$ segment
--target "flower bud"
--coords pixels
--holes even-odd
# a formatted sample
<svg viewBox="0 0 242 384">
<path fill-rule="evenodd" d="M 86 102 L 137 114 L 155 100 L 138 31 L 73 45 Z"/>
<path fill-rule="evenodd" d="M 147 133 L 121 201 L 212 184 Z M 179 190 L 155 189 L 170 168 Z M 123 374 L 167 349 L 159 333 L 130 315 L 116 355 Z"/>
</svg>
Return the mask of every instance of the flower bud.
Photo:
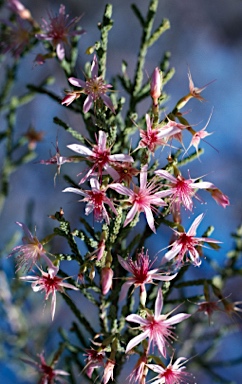
<svg viewBox="0 0 242 384">
<path fill-rule="evenodd" d="M 95 277 L 95 270 L 94 266 L 92 266 L 90 271 L 89 273 L 89 277 L 92 281 Z"/>
<path fill-rule="evenodd" d="M 112 269 L 108 267 L 104 267 L 102 270 L 101 275 L 101 279 L 102 291 L 103 295 L 106 295 L 108 293 L 112 286 L 113 272 L 113 270 Z"/>
<path fill-rule="evenodd" d="M 151 86 L 150 93 L 150 94 L 153 100 L 153 102 L 155 106 L 158 104 L 158 100 L 161 95 L 162 79 L 162 75 L 158 67 L 156 67 L 152 75 L 151 79 L 150 88 Z"/>
<path fill-rule="evenodd" d="M 113 372 L 115 365 L 115 361 L 109 360 L 107 360 L 104 370 L 103 381 L 104 384 L 107 384 L 111 378 L 112 382 L 113 380 Z"/>
<path fill-rule="evenodd" d="M 222 193 L 222 191 L 217 188 L 209 190 L 211 193 L 211 195 L 216 202 L 224 208 L 228 205 L 230 204 L 229 199 L 226 195 Z"/>
</svg>

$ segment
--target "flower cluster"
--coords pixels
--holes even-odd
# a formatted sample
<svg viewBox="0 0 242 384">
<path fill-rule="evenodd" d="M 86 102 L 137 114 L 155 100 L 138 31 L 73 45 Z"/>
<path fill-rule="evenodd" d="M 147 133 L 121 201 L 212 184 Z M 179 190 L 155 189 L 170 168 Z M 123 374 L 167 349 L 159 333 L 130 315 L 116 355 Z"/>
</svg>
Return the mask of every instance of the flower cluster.
<svg viewBox="0 0 242 384">
<path fill-rule="evenodd" d="M 132 82 L 125 70 L 110 83 L 106 82 L 103 67 L 106 62 L 106 35 L 112 25 L 110 6 L 106 9 L 103 21 L 99 26 L 102 38 L 86 51 L 92 55 L 85 68 L 85 80 L 70 76 L 75 73 L 74 59 L 79 51 L 77 40 L 84 32 L 79 26 L 80 16 L 70 20 L 64 5 L 60 5 L 58 15 L 49 12 L 49 19 L 43 19 L 41 27 L 32 17 L 31 13 L 17 0 L 9 0 L 8 5 L 15 17 L 5 25 L 7 33 L 11 38 L 6 46 L 17 57 L 21 57 L 29 47 L 29 38 L 44 42 L 45 54 L 37 54 L 35 63 L 44 64 L 47 59 L 57 58 L 56 63 L 62 69 L 69 83 L 79 89 L 65 91 L 66 95 L 62 100 L 41 86 L 40 91 L 59 101 L 59 106 L 68 114 L 71 109 L 78 113 L 86 125 L 86 137 L 63 121 L 57 120 L 74 138 L 67 146 L 67 154 L 61 155 L 57 142 L 55 155 L 37 163 L 57 166 L 54 182 L 62 166 L 70 169 L 74 163 L 78 169 L 76 177 L 65 176 L 66 186 L 62 191 L 82 196 L 77 207 L 85 208 L 73 210 L 75 229 L 65 217 L 62 209 L 49 217 L 59 224 L 42 242 L 22 222 L 16 222 L 24 232 L 23 244 L 14 247 L 9 256 L 16 256 L 17 272 L 29 273 L 19 277 L 20 281 L 29 282 L 34 292 L 43 292 L 45 301 L 51 297 L 51 317 L 53 321 L 56 311 L 56 292 L 61 293 L 76 317 L 71 330 L 76 336 L 76 346 L 72 345 L 67 336 L 62 332 L 64 348 L 76 356 L 76 361 L 81 372 L 94 382 L 101 375 L 104 384 L 115 380 L 125 361 L 125 356 L 137 355 L 139 360 L 128 377 L 131 383 L 178 384 L 193 382 L 193 376 L 184 369 L 189 359 L 175 356 L 184 355 L 176 344 L 180 326 L 192 327 L 191 317 L 202 311 L 209 316 L 220 308 L 205 292 L 197 310 L 193 312 L 188 304 L 185 311 L 173 314 L 184 303 L 182 294 L 177 294 L 179 287 L 185 286 L 183 276 L 187 271 L 200 266 L 206 257 L 203 253 L 207 246 L 218 250 L 220 241 L 210 237 L 210 229 L 198 238 L 197 231 L 206 214 L 196 215 L 189 229 L 185 231 L 187 215 L 195 212 L 194 199 L 204 202 L 200 194 L 208 193 L 223 209 L 230 204 L 229 199 L 219 188 L 203 176 L 193 178 L 181 169 L 185 163 L 199 158 L 201 141 L 212 133 L 205 131 L 212 116 L 201 130 L 196 131 L 186 119 L 182 110 L 191 99 L 204 100 L 201 94 L 207 86 L 196 88 L 189 69 L 188 76 L 188 94 L 180 99 L 170 113 L 164 114 L 163 103 L 166 97 L 163 93 L 166 63 L 154 69 L 151 80 L 144 84 L 140 72 Z M 62 376 L 70 375 L 64 370 L 54 369 L 55 362 L 48 366 L 41 352 L 40 363 L 25 361 L 35 367 L 41 375 L 41 383 L 55 383 Z M 82 312 L 82 304 L 66 295 L 65 289 L 78 290 L 99 310 L 98 325 L 92 314 L 86 316 Z M 49 253 L 45 244 L 57 235 L 65 238 L 71 250 L 60 253 Z M 228 314 L 241 311 L 240 307 L 241 301 L 229 302 L 210 280 L 210 284 Z M 129 95 L 130 103 L 126 118 L 122 109 L 124 98 L 119 96 L 117 85 L 119 80 Z M 59 267 L 67 265 L 62 261 L 72 262 L 76 283 Z M 139 112 L 138 103 L 146 97 L 151 105 L 141 116 Z M 167 243 L 154 257 L 150 257 L 152 245 L 159 248 L 160 238 Z M 37 133 L 29 132 L 26 137 L 34 136 L 32 147 L 36 148 Z M 85 350 L 85 363 L 77 356 Z M 165 226 L 169 227 L 167 240 L 163 230 Z M 88 337 L 82 334 L 82 327 L 89 333 Z M 149 24 L 144 19 L 140 16 L 143 26 Z M 148 46 L 153 40 L 148 36 L 146 40 Z M 129 327 L 129 323 L 138 324 L 136 328 Z M 155 17 L 152 10 L 147 17 Z"/>
</svg>

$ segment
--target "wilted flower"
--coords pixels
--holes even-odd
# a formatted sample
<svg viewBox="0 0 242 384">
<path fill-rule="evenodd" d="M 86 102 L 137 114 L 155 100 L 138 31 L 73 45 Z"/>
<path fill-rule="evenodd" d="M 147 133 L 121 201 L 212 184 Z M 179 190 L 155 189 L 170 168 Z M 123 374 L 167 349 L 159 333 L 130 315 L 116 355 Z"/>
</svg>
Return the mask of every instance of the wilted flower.
<svg viewBox="0 0 242 384">
<path fill-rule="evenodd" d="M 188 361 L 185 357 L 179 357 L 173 364 L 171 360 L 170 362 L 166 368 L 164 368 L 160 365 L 154 364 L 147 364 L 147 367 L 157 373 L 158 373 L 158 376 L 151 380 L 152 384 L 183 384 L 194 383 L 194 379 L 192 375 L 184 370 L 187 368 L 183 365 Z"/>
<path fill-rule="evenodd" d="M 132 322 L 140 324 L 140 328 L 143 332 L 137 336 L 130 340 L 126 348 L 126 353 L 128 352 L 141 342 L 147 338 L 148 338 L 148 350 L 152 344 L 157 346 L 161 354 L 166 358 L 166 345 L 169 344 L 169 339 L 175 339 L 175 336 L 172 330 L 172 325 L 179 323 L 184 320 L 190 317 L 190 314 L 181 313 L 173 316 L 168 319 L 169 316 L 174 310 L 169 313 L 165 315 L 160 315 L 163 305 L 163 297 L 161 289 L 159 289 L 155 303 L 155 310 L 153 315 L 147 312 L 146 319 L 136 314 L 132 314 L 126 317 L 126 320 Z"/>
<path fill-rule="evenodd" d="M 102 221 L 104 218 L 107 224 L 111 223 L 110 222 L 109 216 L 104 204 L 107 204 L 117 216 L 117 212 L 115 208 L 111 199 L 106 196 L 106 188 L 102 189 L 97 179 L 91 178 L 90 180 L 91 190 L 86 190 L 84 191 L 80 189 L 69 187 L 63 190 L 63 192 L 72 192 L 84 196 L 81 202 L 88 202 L 85 210 L 85 214 L 87 215 L 94 211 L 94 217 L 95 221 Z"/>
<path fill-rule="evenodd" d="M 17 256 L 17 272 L 23 267 L 27 270 L 31 270 L 38 260 L 41 258 L 46 262 L 49 267 L 54 266 L 46 254 L 46 252 L 43 247 L 43 246 L 39 241 L 36 236 L 33 236 L 26 225 L 20 222 L 16 222 L 23 230 L 25 235 L 22 239 L 23 245 L 18 246 L 14 247 L 12 251 L 9 255 L 9 257 L 13 256 Z"/>
<path fill-rule="evenodd" d="M 44 357 L 44 353 L 42 351 L 42 353 L 38 355 L 40 362 L 36 362 L 28 359 L 22 358 L 20 359 L 24 362 L 28 364 L 37 369 L 41 376 L 39 383 L 40 384 L 53 384 L 57 382 L 61 383 L 65 383 L 66 382 L 59 377 L 60 376 L 69 376 L 69 373 L 63 370 L 58 369 L 54 369 L 53 365 L 55 364 L 47 365 L 47 364 Z"/>
<path fill-rule="evenodd" d="M 210 133 L 206 131 L 206 129 L 210 121 L 212 114 L 211 114 L 206 124 L 201 130 L 196 132 L 191 128 L 190 127 L 190 131 L 192 134 L 192 139 L 185 153 L 193 146 L 196 150 L 197 154 L 198 152 L 198 147 L 200 143 L 200 141 L 206 137 L 211 135 L 213 132 Z"/>
<path fill-rule="evenodd" d="M 83 34 L 85 31 L 77 29 L 74 29 L 75 24 L 79 22 L 81 16 L 73 18 L 69 22 L 69 15 L 65 14 L 65 5 L 60 5 L 59 11 L 59 15 L 55 15 L 49 14 L 49 22 L 43 19 L 43 23 L 42 28 L 45 32 L 43 33 L 36 34 L 36 36 L 39 40 L 50 41 L 55 49 L 56 49 L 56 53 L 59 60 L 63 60 L 65 56 L 65 46 L 68 42 L 68 38 L 71 37 Z"/>
<path fill-rule="evenodd" d="M 140 176 L 140 187 L 134 185 L 134 189 L 132 190 L 124 186 L 119 183 L 110 184 L 110 188 L 123 195 L 129 196 L 128 202 L 132 207 L 129 212 L 124 223 L 124 226 L 128 225 L 134 218 L 137 213 L 144 212 L 149 226 L 152 231 L 156 234 L 156 230 L 154 224 L 154 219 L 152 211 L 156 211 L 155 205 L 160 207 L 166 205 L 162 198 L 164 195 L 164 191 L 158 191 L 159 187 L 154 181 L 147 183 L 147 170 L 148 166 L 146 165 L 141 169 Z"/>
<path fill-rule="evenodd" d="M 121 163 L 117 163 L 113 164 L 113 167 L 118 174 L 119 176 L 118 180 L 115 180 L 120 183 L 125 182 L 129 186 L 132 180 L 133 176 L 137 176 L 139 174 L 139 170 L 133 166 L 134 165 L 130 162 L 125 162 Z"/>
<path fill-rule="evenodd" d="M 189 85 L 190 96 L 199 100 L 200 101 L 205 101 L 205 99 L 199 94 L 204 90 L 205 90 L 208 85 L 212 83 L 211 82 L 200 88 L 194 86 L 194 82 L 193 82 L 191 74 L 190 69 L 188 69 L 188 73 Z"/>
<path fill-rule="evenodd" d="M 94 104 L 100 98 L 108 108 L 114 113 L 115 113 L 114 107 L 110 98 L 106 94 L 113 85 L 105 84 L 105 83 L 101 76 L 98 76 L 98 62 L 95 54 L 93 60 L 91 67 L 91 78 L 89 78 L 85 81 L 77 78 L 71 77 L 68 79 L 71 84 L 77 87 L 81 87 L 83 88 L 80 92 L 86 94 L 87 96 L 83 106 L 83 112 L 86 113 L 89 111 L 94 101 Z M 67 97 L 63 98 L 62 104 L 66 104 L 69 105 L 73 100 L 79 96 L 79 91 L 74 93 L 67 91 Z M 73 98 L 74 94 L 76 94 L 75 98 Z"/>
<path fill-rule="evenodd" d="M 242 308 L 238 307 L 242 305 L 242 301 L 237 301 L 233 302 L 229 301 L 224 298 L 221 299 L 221 300 L 223 304 L 225 313 L 230 316 L 233 317 L 235 315 L 239 315 L 238 311 L 239 312 L 242 313 Z"/>
<path fill-rule="evenodd" d="M 163 259 L 163 263 L 171 260 L 175 258 L 177 266 L 179 266 L 186 261 L 191 261 L 194 266 L 200 266 L 201 262 L 200 256 L 198 251 L 196 248 L 197 246 L 204 247 L 203 243 L 220 243 L 220 241 L 205 237 L 195 237 L 198 225 L 200 224 L 205 214 L 200 214 L 194 221 L 186 234 L 186 232 L 179 232 L 173 229 L 172 229 L 179 238 L 169 246 L 172 249 L 166 253 Z M 188 252 L 190 260 L 187 257 L 184 261 L 184 257 Z"/>
<path fill-rule="evenodd" d="M 129 382 L 133 383 L 144 384 L 146 383 L 146 377 L 148 372 L 147 363 L 147 357 L 146 355 L 142 355 L 138 360 L 133 370 L 129 376 L 128 375 Z"/>
<path fill-rule="evenodd" d="M 110 379 L 113 381 L 114 380 L 113 376 L 113 372 L 115 365 L 115 361 L 108 359 L 105 365 L 103 377 L 103 384 L 107 384 Z"/>
<path fill-rule="evenodd" d="M 21 18 L 17 17 L 13 23 L 9 21 L 4 21 L 5 29 L 1 37 L 0 48 L 0 53 L 4 53 L 11 52 L 14 57 L 17 58 L 28 48 L 30 43 L 31 33 L 24 22 Z"/>
<path fill-rule="evenodd" d="M 211 320 L 212 314 L 216 311 L 221 311 L 221 309 L 218 305 L 218 303 L 222 300 L 214 301 L 208 300 L 210 301 L 205 301 L 198 303 L 197 302 L 198 308 L 198 312 L 203 312 L 208 316 L 209 324 L 209 325 L 211 324 Z"/>
<path fill-rule="evenodd" d="M 51 294 L 52 295 L 51 306 L 51 315 L 53 321 L 55 313 L 56 305 L 56 290 L 64 294 L 64 288 L 70 288 L 68 289 L 78 290 L 78 288 L 71 284 L 65 282 L 66 278 L 61 278 L 56 276 L 57 271 L 52 269 L 48 268 L 48 272 L 45 272 L 39 268 L 40 272 L 41 272 L 41 276 L 35 275 L 37 276 L 28 276 L 20 277 L 20 279 L 30 283 L 32 288 L 34 292 L 45 291 L 45 300 L 47 300 Z"/>
<path fill-rule="evenodd" d="M 37 143 L 43 140 L 44 132 L 42 131 L 36 131 L 34 127 L 30 126 L 26 133 L 24 135 L 28 141 L 28 146 L 30 150 L 34 150 L 36 147 Z"/>
<path fill-rule="evenodd" d="M 120 294 L 119 300 L 123 300 L 127 295 L 129 289 L 133 284 L 135 288 L 140 287 L 140 296 L 142 304 L 145 305 L 146 299 L 146 289 L 144 285 L 154 283 L 153 279 L 154 280 L 163 281 L 169 281 L 173 279 L 177 275 L 171 275 L 163 274 L 159 272 L 159 268 L 151 269 L 152 266 L 155 260 L 152 263 L 148 254 L 148 249 L 145 254 L 143 247 L 141 252 L 137 253 L 136 260 L 137 261 L 133 261 L 130 257 L 125 261 L 121 256 L 118 255 L 118 259 L 123 268 L 132 274 L 132 276 L 127 278 L 125 283 L 122 286 Z"/>
<path fill-rule="evenodd" d="M 103 131 L 100 130 L 98 133 L 98 143 L 95 145 L 93 145 L 93 150 L 90 149 L 83 145 L 75 144 L 68 145 L 67 147 L 81 155 L 87 156 L 88 161 L 95 163 L 89 170 L 85 176 L 81 179 L 80 184 L 85 182 L 91 175 L 95 175 L 96 170 L 101 182 L 104 169 L 115 180 L 119 179 L 119 175 L 114 168 L 117 162 L 134 162 L 133 158 L 129 155 L 125 154 L 117 154 L 111 155 L 111 148 L 107 148 L 107 134 Z"/>
<path fill-rule="evenodd" d="M 87 350 L 85 356 L 87 356 L 86 360 L 86 364 L 83 370 L 85 370 L 88 377 L 91 378 L 93 372 L 95 368 L 104 367 L 105 352 L 102 350 L 98 351 L 92 348 Z"/>
<path fill-rule="evenodd" d="M 56 179 L 56 178 L 60 173 L 61 167 L 63 164 L 73 162 L 74 158 L 70 156 L 71 157 L 67 157 L 61 156 L 60 151 L 58 145 L 58 141 L 56 144 L 56 154 L 49 159 L 47 160 L 42 160 L 38 163 L 47 165 L 56 164 L 57 166 L 57 171 L 54 177 L 54 184 Z"/>
<path fill-rule="evenodd" d="M 229 197 L 222 193 L 222 191 L 218 189 L 218 188 L 213 185 L 212 185 L 207 188 L 207 189 L 211 194 L 212 198 L 220 205 L 224 208 L 228 205 L 230 205 Z"/>
</svg>

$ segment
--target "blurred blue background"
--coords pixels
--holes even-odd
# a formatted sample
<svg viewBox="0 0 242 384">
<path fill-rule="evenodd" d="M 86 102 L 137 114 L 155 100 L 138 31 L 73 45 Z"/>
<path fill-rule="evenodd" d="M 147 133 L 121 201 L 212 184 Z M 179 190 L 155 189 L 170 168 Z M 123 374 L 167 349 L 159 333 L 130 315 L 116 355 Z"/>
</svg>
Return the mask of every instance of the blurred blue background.
<svg viewBox="0 0 242 384">
<path fill-rule="evenodd" d="M 176 74 L 164 89 L 170 96 L 167 106 L 168 113 L 178 100 L 188 92 L 188 81 L 187 74 L 189 65 L 195 85 L 201 87 L 214 80 L 202 94 L 208 102 L 199 103 L 195 100 L 188 104 L 188 121 L 202 129 L 213 109 L 213 114 L 207 130 L 214 133 L 206 139 L 209 144 L 205 144 L 205 155 L 189 166 L 192 178 L 204 175 L 230 197 L 231 205 L 224 210 L 204 194 L 199 194 L 209 201 L 205 206 L 197 202 L 195 211 L 196 215 L 206 210 L 206 217 L 197 234 L 202 234 L 209 223 L 215 226 L 213 237 L 223 242 L 220 252 L 211 254 L 220 263 L 231 248 L 233 243 L 230 235 L 242 221 L 242 125 L 241 121 L 242 99 L 242 0 L 161 0 L 157 17 L 157 26 L 163 18 L 169 18 L 172 28 L 162 36 L 149 52 L 146 64 L 147 77 L 154 70 L 166 50 L 171 52 L 170 64 L 176 68 Z M 2 242 L 7 241 L 16 229 L 15 221 L 26 222 L 26 210 L 30 202 L 34 204 L 31 209 L 32 220 L 37 226 L 38 238 L 47 234 L 55 224 L 46 217 L 63 207 L 67 217 L 75 222 L 74 214 L 76 209 L 82 210 L 81 206 L 74 203 L 78 200 L 61 192 L 67 184 L 58 176 L 55 188 L 53 180 L 56 170 L 55 166 L 45 166 L 32 162 L 21 167 L 11 178 L 9 195 L 2 213 L 0 221 Z M 31 123 L 38 130 L 45 132 L 44 141 L 37 146 L 38 160 L 50 158 L 50 149 L 54 155 L 57 135 L 62 156 L 71 154 L 65 145 L 73 143 L 74 139 L 53 124 L 53 117 L 58 116 L 81 132 L 84 128 L 81 118 L 62 106 L 49 100 L 46 96 L 40 95 L 26 107 L 20 108 L 17 121 L 19 135 L 25 133 Z M 106 78 L 108 82 L 113 74 L 120 72 L 122 59 L 127 60 L 129 76 L 133 74 L 141 33 L 138 21 L 130 10 L 130 4 L 135 3 L 146 13 L 148 1 L 139 1 L 118 0 L 112 1 L 114 26 L 110 33 Z M 62 1 L 71 17 L 83 14 L 81 25 L 87 32 L 81 39 L 79 45 L 79 63 L 80 67 L 77 71 L 81 77 L 85 62 L 92 59 L 85 54 L 85 50 L 99 38 L 99 32 L 96 25 L 101 19 L 106 2 L 102 0 L 95 1 L 70 0 Z M 33 67 L 34 56 L 42 50 L 40 45 L 38 52 L 31 52 L 25 59 L 19 74 L 17 89 L 21 93 L 26 82 L 38 84 L 46 75 L 54 71 L 58 79 L 52 89 L 62 98 L 64 89 L 69 89 L 68 84 L 62 73 L 54 63 L 47 61 L 44 66 Z M 30 9 L 34 18 L 39 21 L 46 16 L 48 9 L 58 13 L 59 1 L 42 1 L 34 2 L 25 0 L 24 5 Z M 0 372 L 5 384 L 24 384 L 10 364 Z M 237 280 L 229 289 L 227 294 L 232 293 L 231 300 L 242 300 L 242 280 Z M 241 334 L 225 345 L 229 354 L 235 351 L 242 353 Z M 149 241 L 152 255 L 168 244 L 166 239 L 162 233 L 158 242 Z M 225 371 L 226 377 L 239 383 L 241 366 Z M 54 252 L 62 251 L 64 244 L 60 241 L 54 241 Z M 209 384 L 208 379 L 197 375 L 197 382 Z M 55 321 L 55 327 L 61 322 L 62 310 L 60 310 Z M 72 172 L 74 178 L 78 172 L 78 168 L 74 166 Z M 6 269 L 11 268 L 9 258 L 5 263 Z M 189 226 L 195 215 L 187 220 Z M 120 96 L 125 94 L 120 89 Z M 65 165 L 61 172 L 65 173 Z"/>
</svg>

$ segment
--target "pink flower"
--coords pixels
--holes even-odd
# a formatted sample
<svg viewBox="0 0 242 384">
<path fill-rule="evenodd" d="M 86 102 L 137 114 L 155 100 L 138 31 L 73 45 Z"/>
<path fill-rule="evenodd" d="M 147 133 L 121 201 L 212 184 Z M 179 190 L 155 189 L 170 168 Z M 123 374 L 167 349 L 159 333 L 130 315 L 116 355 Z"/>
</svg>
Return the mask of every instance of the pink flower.
<svg viewBox="0 0 242 384">
<path fill-rule="evenodd" d="M 147 130 L 141 130 L 140 128 L 140 133 L 141 139 L 138 148 L 147 148 L 150 152 L 154 153 L 155 150 L 157 146 L 161 146 L 167 145 L 167 140 L 172 136 L 180 132 L 181 132 L 180 125 L 180 124 L 171 121 L 171 120 L 165 125 L 161 127 L 160 126 L 158 127 L 152 128 L 152 123 L 148 114 L 146 114 L 146 120 Z"/>
<path fill-rule="evenodd" d="M 152 380 L 152 384 L 183 384 L 194 383 L 194 379 L 192 375 L 190 373 L 183 371 L 187 368 L 183 365 L 188 361 L 183 357 L 179 357 L 172 365 L 172 360 L 165 369 L 161 366 L 156 364 L 147 364 L 148 369 L 149 368 L 159 374 Z"/>
<path fill-rule="evenodd" d="M 172 212 L 180 211 L 180 206 L 182 205 L 191 212 L 193 208 L 193 203 L 192 198 L 194 197 L 200 200 L 200 199 L 196 194 L 196 189 L 203 189 L 208 190 L 217 202 L 224 207 L 229 204 L 229 199 L 210 182 L 205 182 L 207 181 L 195 182 L 201 178 L 191 179 L 193 178 L 185 179 L 180 173 L 175 177 L 165 170 L 158 170 L 154 173 L 170 182 L 167 184 L 163 185 L 168 188 L 165 193 L 171 197 L 170 203 L 171 203 Z M 213 195 L 214 191 L 220 191 L 215 193 L 216 197 L 218 196 L 217 201 Z"/>
<path fill-rule="evenodd" d="M 52 384 L 56 383 L 56 379 L 59 383 L 65 383 L 65 381 L 58 377 L 61 376 L 70 376 L 68 375 L 70 374 L 63 370 L 57 369 L 53 369 L 53 365 L 57 363 L 56 362 L 55 360 L 54 364 L 48 365 L 47 364 L 44 357 L 44 353 L 42 351 L 42 353 L 38 355 L 40 359 L 40 363 L 28 359 L 22 358 L 21 360 L 26 363 L 36 368 L 41 375 L 41 380 L 37 383 L 42 384 Z"/>
<path fill-rule="evenodd" d="M 132 314 L 126 317 L 126 320 L 132 322 L 140 324 L 140 328 L 143 332 L 137 336 L 130 340 L 126 348 L 126 354 L 137 345 L 148 337 L 148 350 L 152 343 L 158 347 L 160 353 L 166 358 L 166 345 L 169 344 L 169 339 L 175 339 L 175 335 L 172 331 L 172 325 L 179 323 L 184 320 L 191 316 L 188 314 L 182 313 L 175 315 L 168 319 L 169 316 L 174 310 L 169 313 L 165 315 L 160 315 L 163 305 L 163 298 L 161 289 L 159 289 L 155 303 L 155 308 L 154 315 L 151 315 L 148 311 L 146 318 L 140 316 L 135 314 Z"/>
<path fill-rule="evenodd" d="M 108 359 L 105 366 L 104 370 L 103 379 L 103 384 L 107 384 L 111 378 L 112 382 L 114 380 L 113 376 L 113 372 L 115 365 L 115 361 Z"/>
<path fill-rule="evenodd" d="M 156 234 L 156 230 L 154 224 L 154 219 L 152 211 L 157 211 L 153 206 L 155 205 L 160 207 L 166 205 L 164 201 L 160 198 L 164 196 L 164 191 L 158 192 L 159 186 L 153 181 L 147 183 L 147 170 L 148 166 L 146 165 L 141 169 L 140 176 L 140 187 L 134 185 L 134 191 L 124 186 L 119 183 L 110 184 L 110 188 L 123 195 L 129 196 L 128 201 L 132 207 L 129 212 L 124 223 L 124 227 L 130 223 L 134 218 L 137 213 L 144 212 L 149 226 L 152 231 Z"/>
<path fill-rule="evenodd" d="M 41 276 L 28 276 L 20 277 L 20 279 L 31 283 L 31 286 L 34 292 L 45 291 L 45 300 L 47 300 L 51 294 L 52 295 L 51 306 L 51 311 L 52 321 L 54 318 L 56 306 L 56 290 L 64 294 L 64 288 L 70 288 L 68 289 L 78 290 L 78 288 L 71 284 L 65 282 L 66 277 L 65 279 L 56 276 L 56 272 L 52 269 L 48 268 L 48 272 L 45 272 L 39 268 L 40 272 L 41 272 Z"/>
<path fill-rule="evenodd" d="M 76 17 L 69 21 L 69 15 L 65 14 L 65 5 L 60 5 L 59 11 L 59 15 L 54 16 L 54 15 L 49 14 L 49 22 L 43 19 L 43 23 L 42 28 L 45 32 L 44 33 L 36 34 L 36 39 L 47 41 L 51 41 L 53 46 L 56 50 L 57 57 L 62 61 L 65 56 L 65 49 L 64 45 L 68 42 L 68 37 L 71 37 L 83 34 L 86 31 L 74 29 L 73 28 L 75 25 L 79 21 L 81 17 Z"/>
<path fill-rule="evenodd" d="M 178 267 L 182 264 L 187 261 L 191 261 L 194 266 L 200 266 L 201 262 L 200 256 L 198 251 L 196 248 L 197 246 L 204 247 L 203 243 L 220 243 L 220 241 L 205 237 L 195 237 L 198 225 L 200 224 L 205 214 L 200 214 L 194 221 L 191 226 L 187 232 L 179 232 L 173 229 L 172 229 L 176 234 L 178 236 L 178 240 L 177 240 L 170 245 L 171 250 L 166 253 L 163 259 L 162 263 L 167 262 L 175 258 L 176 263 Z M 188 259 L 188 255 L 185 260 L 183 259 L 188 252 L 189 257 Z"/>
<path fill-rule="evenodd" d="M 99 178 L 102 179 L 103 170 L 107 171 L 115 181 L 119 178 L 119 174 L 115 171 L 114 167 L 117 162 L 134 162 L 133 158 L 129 155 L 123 154 L 117 154 L 111 155 L 111 149 L 107 147 L 107 134 L 103 131 L 99 131 L 98 136 L 98 143 L 95 145 L 93 145 L 93 150 L 90 149 L 83 145 L 75 144 L 68 145 L 67 147 L 81 155 L 86 155 L 88 160 L 94 164 L 84 177 L 81 179 L 80 184 L 85 182 L 91 175 L 96 175 L 95 172 L 97 169 Z"/>
<path fill-rule="evenodd" d="M 71 77 L 68 80 L 71 84 L 77 87 L 81 87 L 83 88 L 80 93 L 83 93 L 87 95 L 83 107 L 83 112 L 86 113 L 89 111 L 93 103 L 96 103 L 97 99 L 101 99 L 108 108 L 115 114 L 115 110 L 113 104 L 109 96 L 105 95 L 113 85 L 105 84 L 105 83 L 101 76 L 98 76 L 98 62 L 95 54 L 94 56 L 91 68 L 91 78 L 89 78 L 85 81 L 77 78 Z M 68 105 L 72 102 L 71 98 L 65 98 L 62 102 L 62 104 L 66 104 Z"/>
<path fill-rule="evenodd" d="M 108 267 L 103 267 L 101 273 L 101 278 L 102 294 L 105 295 L 109 292 L 112 287 L 113 279 L 113 274 L 114 274 L 112 269 Z"/>
<path fill-rule="evenodd" d="M 41 258 L 44 260 L 49 267 L 52 267 L 53 265 L 49 258 L 47 256 L 42 244 L 39 241 L 36 236 L 33 236 L 26 225 L 20 222 L 16 222 L 23 230 L 25 235 L 22 239 L 24 245 L 16 246 L 9 255 L 9 257 L 13 256 L 17 256 L 17 270 L 18 272 L 21 268 L 25 268 L 27 270 L 31 270 L 38 260 Z"/>
<path fill-rule="evenodd" d="M 158 100 L 161 95 L 162 79 L 162 74 L 159 69 L 160 68 L 156 67 L 152 74 L 150 86 L 150 93 L 153 100 L 154 105 L 157 106 L 158 104 Z"/>
<path fill-rule="evenodd" d="M 127 278 L 125 283 L 122 286 L 120 294 L 119 300 L 123 300 L 127 295 L 129 289 L 133 284 L 135 288 L 140 287 L 140 296 L 143 306 L 145 306 L 146 298 L 146 291 L 145 284 L 149 284 L 154 283 L 153 280 L 165 281 L 169 281 L 175 278 L 176 274 L 171 276 L 160 273 L 158 268 L 152 270 L 151 267 L 155 260 L 152 263 L 149 258 L 148 251 L 144 252 L 143 247 L 141 251 L 142 252 L 138 252 L 136 261 L 134 261 L 129 257 L 126 261 L 118 255 L 119 262 L 126 271 L 131 272 L 132 276 Z"/>
<path fill-rule="evenodd" d="M 111 223 L 110 222 L 109 216 L 104 204 L 108 205 L 116 216 L 117 212 L 114 206 L 112 201 L 106 195 L 106 188 L 102 189 L 99 183 L 96 179 L 92 178 L 90 180 L 91 190 L 85 190 L 85 191 L 75 188 L 69 187 L 63 190 L 63 192 L 72 192 L 84 196 L 84 199 L 80 200 L 82 202 L 88 202 L 85 210 L 85 214 L 87 215 L 94 211 L 94 217 L 95 221 L 102 221 L 104 218 L 107 224 Z"/>
</svg>

